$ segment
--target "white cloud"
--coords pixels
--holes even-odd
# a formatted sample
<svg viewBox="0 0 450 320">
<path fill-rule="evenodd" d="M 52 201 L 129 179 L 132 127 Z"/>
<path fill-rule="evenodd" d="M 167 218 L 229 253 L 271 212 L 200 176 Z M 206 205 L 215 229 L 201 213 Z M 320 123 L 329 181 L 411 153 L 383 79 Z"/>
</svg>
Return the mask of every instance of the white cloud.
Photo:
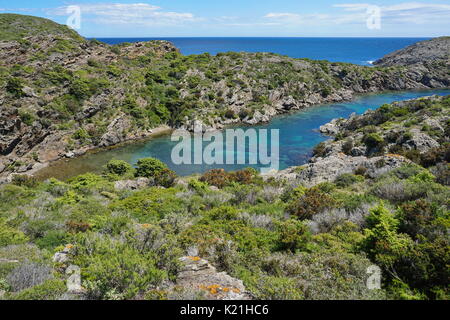
<svg viewBox="0 0 450 320">
<path fill-rule="evenodd" d="M 408 2 L 387 6 L 380 6 L 383 21 L 393 23 L 413 23 L 417 24 L 426 23 L 433 23 L 446 22 L 450 21 L 450 5 L 415 2 Z M 372 4 L 362 3 L 358 3 L 354 4 L 337 4 L 333 7 L 341 8 L 345 11 L 350 12 L 357 12 L 362 15 Z"/>
<path fill-rule="evenodd" d="M 294 26 L 298 25 L 323 26 L 346 25 L 356 24 L 365 25 L 368 17 L 367 9 L 375 5 L 368 3 L 343 3 L 333 5 L 334 8 L 338 8 L 343 10 L 329 14 L 305 14 L 280 12 L 280 13 L 273 12 L 266 14 L 263 18 L 281 22 L 285 24 Z M 405 24 L 444 23 L 448 24 L 450 21 L 450 5 L 415 2 L 405 2 L 400 4 L 385 6 L 380 6 L 381 11 L 382 23 L 398 25 Z"/>
<path fill-rule="evenodd" d="M 96 3 L 90 4 L 79 4 L 83 18 L 86 17 L 90 20 L 100 24 L 116 24 L 139 25 L 147 26 L 156 25 L 175 25 L 200 20 L 191 13 L 185 13 L 165 11 L 160 7 L 144 3 L 134 3 L 130 4 L 116 3 L 112 4 Z M 46 13 L 53 15 L 63 16 L 67 15 L 67 6 L 65 6 L 50 10 Z"/>
<path fill-rule="evenodd" d="M 300 25 L 314 25 L 322 23 L 324 21 L 331 21 L 332 17 L 327 14 L 309 14 L 287 13 L 267 13 L 263 18 L 269 19 L 289 24 Z"/>
<path fill-rule="evenodd" d="M 281 18 L 296 19 L 300 18 L 300 16 L 299 14 L 291 13 L 268 13 L 268 14 L 263 17 L 266 18 L 277 18 L 275 19 Z"/>
</svg>

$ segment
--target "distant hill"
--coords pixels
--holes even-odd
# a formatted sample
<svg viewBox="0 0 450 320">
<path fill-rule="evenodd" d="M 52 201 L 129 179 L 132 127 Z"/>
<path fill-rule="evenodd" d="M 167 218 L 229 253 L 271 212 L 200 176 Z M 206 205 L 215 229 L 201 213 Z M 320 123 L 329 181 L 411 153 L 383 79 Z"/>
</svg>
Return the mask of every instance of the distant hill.
<svg viewBox="0 0 450 320">
<path fill-rule="evenodd" d="M 69 37 L 75 40 L 81 40 L 83 39 L 78 33 L 66 26 L 54 22 L 50 20 L 38 17 L 15 14 L 0 14 L 0 40 L 20 40 L 29 37 L 39 35 L 61 35 Z"/>
<path fill-rule="evenodd" d="M 446 61 L 448 66 L 450 62 L 450 37 L 441 37 L 433 39 L 419 42 L 400 50 L 393 52 L 374 62 L 374 65 L 385 67 L 400 65 L 411 65 L 421 63 L 440 61 Z"/>
</svg>

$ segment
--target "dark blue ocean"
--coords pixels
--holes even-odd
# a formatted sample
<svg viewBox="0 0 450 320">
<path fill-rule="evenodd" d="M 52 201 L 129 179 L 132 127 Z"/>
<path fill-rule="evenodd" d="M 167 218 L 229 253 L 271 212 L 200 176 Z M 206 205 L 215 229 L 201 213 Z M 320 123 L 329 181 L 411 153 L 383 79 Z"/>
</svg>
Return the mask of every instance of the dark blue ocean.
<svg viewBox="0 0 450 320">
<path fill-rule="evenodd" d="M 289 56 L 295 58 L 307 58 L 319 60 L 328 60 L 334 62 L 345 62 L 363 65 L 369 65 L 371 61 L 374 61 L 389 53 L 403 48 L 416 42 L 429 39 L 427 38 L 233 38 L 228 38 L 99 38 L 99 40 L 109 44 L 117 44 L 125 42 L 131 42 L 155 40 L 166 40 L 170 41 L 181 50 L 184 55 L 199 54 L 207 52 L 214 55 L 220 52 L 234 51 L 239 52 L 270 52 Z"/>
</svg>

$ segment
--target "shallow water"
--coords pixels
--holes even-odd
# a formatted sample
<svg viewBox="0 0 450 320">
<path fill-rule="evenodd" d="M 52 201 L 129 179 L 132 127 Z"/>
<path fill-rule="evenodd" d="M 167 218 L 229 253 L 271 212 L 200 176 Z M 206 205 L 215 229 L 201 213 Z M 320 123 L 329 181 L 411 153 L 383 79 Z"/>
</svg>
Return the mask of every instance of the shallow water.
<svg viewBox="0 0 450 320">
<path fill-rule="evenodd" d="M 450 95 L 450 90 L 429 90 L 425 91 L 393 92 L 360 96 L 350 102 L 315 106 L 297 112 L 276 117 L 270 123 L 266 124 L 248 127 L 240 126 L 234 128 L 275 129 L 279 129 L 280 170 L 292 166 L 301 165 L 307 162 L 311 155 L 314 146 L 329 138 L 316 131 L 319 127 L 335 118 L 348 117 L 353 113 L 361 114 L 370 109 L 375 109 L 386 103 L 433 95 Z M 249 167 L 249 165 L 176 165 L 172 163 L 171 158 L 172 148 L 178 143 L 171 141 L 169 134 L 146 141 L 136 142 L 108 150 L 103 150 L 74 159 L 59 161 L 40 171 L 36 176 L 41 179 L 52 177 L 63 179 L 87 172 L 100 172 L 110 159 L 122 159 L 134 165 L 139 158 L 152 157 L 160 159 L 180 175 L 188 175 L 196 173 L 200 173 L 213 168 L 223 168 L 227 170 L 235 170 Z M 252 167 L 260 168 L 261 166 L 256 165 Z"/>
</svg>

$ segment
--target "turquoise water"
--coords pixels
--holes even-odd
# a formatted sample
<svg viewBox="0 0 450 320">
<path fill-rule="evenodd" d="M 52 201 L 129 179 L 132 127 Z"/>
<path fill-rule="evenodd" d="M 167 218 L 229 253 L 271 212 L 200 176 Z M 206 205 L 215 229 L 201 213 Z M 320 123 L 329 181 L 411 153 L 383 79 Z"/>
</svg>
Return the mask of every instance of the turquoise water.
<svg viewBox="0 0 450 320">
<path fill-rule="evenodd" d="M 308 162 L 314 146 L 329 138 L 317 132 L 319 127 L 335 118 L 347 117 L 354 113 L 361 114 L 370 109 L 375 109 L 386 103 L 416 98 L 431 95 L 450 95 L 450 90 L 431 90 L 427 91 L 399 92 L 391 92 L 379 94 L 374 94 L 361 96 L 350 102 L 315 106 L 304 110 L 274 118 L 270 123 L 266 124 L 248 127 L 239 127 L 245 129 L 251 128 L 258 129 L 279 129 L 280 169 L 303 164 Z M 200 173 L 213 168 L 223 168 L 227 170 L 234 170 L 249 167 L 249 165 L 176 165 L 172 163 L 171 158 L 172 149 L 177 143 L 171 141 L 170 134 L 146 141 L 138 142 L 108 150 L 86 155 L 76 159 L 58 162 L 49 168 L 42 170 L 38 176 L 45 178 L 53 176 L 61 179 L 90 171 L 100 172 L 105 164 L 112 159 L 122 159 L 134 165 L 139 158 L 152 157 L 160 159 L 180 175 L 188 175 L 196 173 Z M 255 168 L 265 167 L 256 165 Z"/>
<path fill-rule="evenodd" d="M 131 42 L 155 40 L 167 40 L 172 42 L 184 55 L 199 54 L 207 52 L 214 55 L 220 52 L 234 51 L 239 52 L 271 52 L 289 56 L 295 58 L 307 58 L 319 60 L 327 60 L 335 62 L 345 62 L 363 65 L 370 65 L 370 62 L 376 60 L 389 53 L 403 48 L 419 41 L 425 40 L 428 38 L 299 38 L 279 37 L 275 38 L 259 37 L 247 37 L 243 38 L 231 37 L 220 38 L 208 37 L 198 37 L 190 38 L 188 37 L 184 38 L 105 38 L 97 39 L 110 44 L 117 44 L 125 42 Z"/>
</svg>

